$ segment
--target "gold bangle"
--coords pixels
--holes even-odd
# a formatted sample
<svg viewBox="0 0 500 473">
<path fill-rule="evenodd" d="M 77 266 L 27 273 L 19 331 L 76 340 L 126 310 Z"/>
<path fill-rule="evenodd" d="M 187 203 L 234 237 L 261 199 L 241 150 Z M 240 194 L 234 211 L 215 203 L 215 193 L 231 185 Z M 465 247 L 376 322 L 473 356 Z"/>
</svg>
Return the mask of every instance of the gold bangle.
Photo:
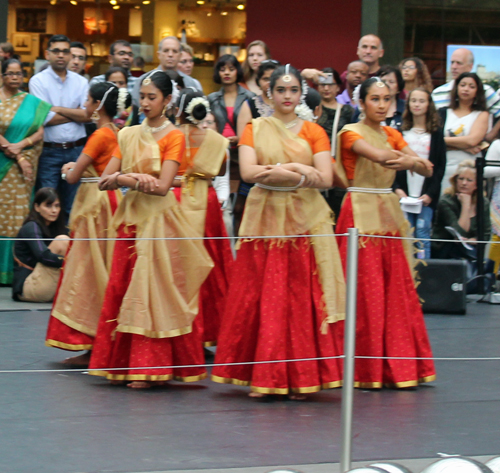
<svg viewBox="0 0 500 473">
<path fill-rule="evenodd" d="M 138 188 L 140 183 L 138 180 L 134 188 L 134 190 L 138 190 Z"/>
<path fill-rule="evenodd" d="M 22 155 L 21 158 L 20 157 L 17 161 L 18 164 L 27 158 L 23 157 Z"/>
<path fill-rule="evenodd" d="M 34 144 L 32 140 L 30 140 L 32 139 L 28 137 L 28 138 L 25 139 L 28 141 L 28 142 L 30 146 L 33 146 Z"/>
</svg>

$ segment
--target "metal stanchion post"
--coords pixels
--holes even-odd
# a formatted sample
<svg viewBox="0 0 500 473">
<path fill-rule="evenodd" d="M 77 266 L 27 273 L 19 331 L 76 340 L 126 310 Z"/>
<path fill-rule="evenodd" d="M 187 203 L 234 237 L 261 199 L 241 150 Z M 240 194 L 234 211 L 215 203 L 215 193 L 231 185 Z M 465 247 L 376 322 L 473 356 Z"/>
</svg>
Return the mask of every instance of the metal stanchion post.
<svg viewBox="0 0 500 473">
<path fill-rule="evenodd" d="M 477 206 L 476 210 L 477 232 L 477 240 L 484 241 L 485 235 L 484 208 L 484 203 L 483 199 L 484 191 L 484 185 L 483 178 L 484 174 L 485 158 L 481 156 L 476 158 L 476 162 L 477 194 Z M 485 245 L 482 243 L 477 243 L 477 274 L 479 278 L 477 279 L 478 285 L 478 294 L 485 294 L 485 285 L 482 277 L 484 274 L 484 263 Z"/>
<path fill-rule="evenodd" d="M 358 260 L 358 237 L 359 233 L 357 228 L 348 228 L 348 235 L 347 265 L 346 284 L 346 309 L 345 326 L 344 349 L 344 370 L 342 394 L 341 415 L 341 472 L 344 473 L 351 469 L 352 439 L 353 400 L 354 390 L 355 349 L 356 333 L 356 316 L 357 294 Z"/>
</svg>

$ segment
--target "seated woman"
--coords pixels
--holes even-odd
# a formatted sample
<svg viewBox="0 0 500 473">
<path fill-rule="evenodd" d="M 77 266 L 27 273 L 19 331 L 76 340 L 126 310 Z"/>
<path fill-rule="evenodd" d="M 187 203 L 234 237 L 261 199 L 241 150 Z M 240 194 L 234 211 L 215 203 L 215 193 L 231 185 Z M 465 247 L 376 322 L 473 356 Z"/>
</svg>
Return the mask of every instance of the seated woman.
<svg viewBox="0 0 500 473">
<path fill-rule="evenodd" d="M 456 171 L 450 179 L 451 186 L 445 190 L 438 204 L 436 218 L 433 228 L 432 239 L 450 239 L 457 234 L 461 236 L 469 248 L 462 244 L 436 241 L 432 241 L 432 257 L 443 259 L 472 259 L 476 257 L 477 250 L 474 245 L 477 240 L 477 218 L 476 211 L 477 193 L 476 172 L 474 160 L 466 160 L 458 165 Z M 484 222 L 485 232 L 484 239 L 489 240 L 491 232 L 491 227 L 489 203 L 487 199 L 483 197 L 484 201 Z"/>
<path fill-rule="evenodd" d="M 32 239 L 15 241 L 14 251 L 13 299 L 18 301 L 37 302 L 51 302 L 55 295 L 62 265 L 70 241 L 66 233 L 64 214 L 61 210 L 60 199 L 55 189 L 46 187 L 36 191 L 33 206 L 17 236 L 19 239 Z"/>
</svg>

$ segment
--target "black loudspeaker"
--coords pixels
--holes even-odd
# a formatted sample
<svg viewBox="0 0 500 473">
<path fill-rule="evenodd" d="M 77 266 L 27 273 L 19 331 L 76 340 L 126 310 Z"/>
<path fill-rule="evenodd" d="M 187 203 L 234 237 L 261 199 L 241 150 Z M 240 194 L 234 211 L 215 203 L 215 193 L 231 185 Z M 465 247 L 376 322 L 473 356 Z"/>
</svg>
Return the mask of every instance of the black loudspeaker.
<svg viewBox="0 0 500 473">
<path fill-rule="evenodd" d="M 417 291 L 422 303 L 422 308 L 424 313 L 444 314 L 453 314 L 466 315 L 466 293 L 467 271 L 467 262 L 463 260 L 437 259 L 421 260 L 416 264 L 417 280 L 420 282 L 417 287 Z"/>
</svg>

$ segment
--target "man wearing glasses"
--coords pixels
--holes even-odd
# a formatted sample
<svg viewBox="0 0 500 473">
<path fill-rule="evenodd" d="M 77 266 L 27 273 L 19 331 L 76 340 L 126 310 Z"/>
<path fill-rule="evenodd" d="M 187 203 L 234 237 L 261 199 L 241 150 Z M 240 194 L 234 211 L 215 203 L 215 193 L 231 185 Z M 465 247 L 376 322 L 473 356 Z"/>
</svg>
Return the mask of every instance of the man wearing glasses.
<svg viewBox="0 0 500 473">
<path fill-rule="evenodd" d="M 44 123 L 50 122 L 50 126 L 45 128 L 44 135 L 44 146 L 39 161 L 36 189 L 44 187 L 51 187 L 59 190 L 63 209 L 69 214 L 78 185 L 71 185 L 61 179 L 61 167 L 68 162 L 76 161 L 83 149 L 86 139 L 85 123 L 90 121 L 87 112 L 83 107 L 88 95 L 88 83 L 85 78 L 67 69 L 70 59 L 70 40 L 62 34 L 50 37 L 45 55 L 49 65 L 46 69 L 33 76 L 29 83 L 30 93 L 53 106 Z"/>
<path fill-rule="evenodd" d="M 111 44 L 108 59 L 111 67 L 121 67 L 125 69 L 127 73 L 127 86 L 130 94 L 132 94 L 137 78 L 132 75 L 130 71 L 132 64 L 134 55 L 130 43 L 124 40 L 118 40 Z M 103 82 L 105 81 L 105 73 L 92 78 L 90 82 L 90 87 L 96 83 Z"/>
</svg>

